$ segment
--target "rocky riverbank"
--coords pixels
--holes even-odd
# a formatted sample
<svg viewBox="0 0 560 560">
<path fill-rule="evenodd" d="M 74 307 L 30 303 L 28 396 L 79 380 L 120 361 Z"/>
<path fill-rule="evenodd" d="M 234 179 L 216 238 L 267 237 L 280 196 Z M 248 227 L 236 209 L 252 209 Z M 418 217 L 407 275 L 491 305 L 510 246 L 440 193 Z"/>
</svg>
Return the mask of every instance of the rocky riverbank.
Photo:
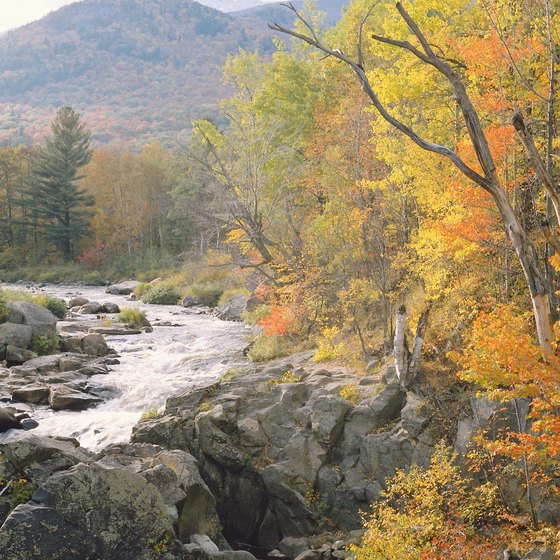
<svg viewBox="0 0 560 560">
<path fill-rule="evenodd" d="M 81 447 L 75 439 L 37 436 L 26 432 L 0 446 L 0 552 L 10 560 L 159 560 L 251 560 L 248 548 L 258 555 L 291 560 L 329 560 L 348 557 L 348 544 L 360 541 L 361 517 L 398 469 L 408 469 L 412 463 L 427 466 L 442 432 L 437 412 L 425 394 L 404 391 L 396 380 L 393 367 L 388 364 L 364 378 L 340 368 L 326 368 L 312 362 L 309 354 L 301 354 L 262 365 L 248 364 L 227 370 L 219 380 L 206 382 L 168 399 L 164 410 L 148 415 L 134 427 L 131 442 L 107 446 L 97 454 Z M 13 395 L 23 391 L 48 403 L 59 378 L 84 390 L 91 368 L 106 368 L 112 357 L 69 353 L 10 368 L 5 384 Z M 464 412 L 456 425 L 458 448 L 465 449 L 474 430 L 487 422 L 513 422 L 511 414 L 473 397 L 469 413 Z M 553 558 L 551 551 L 541 550 L 529 558 Z M 19 385 L 29 379 L 39 386 L 36 391 Z M 556 515 L 553 503 L 541 515 Z M 41 386 L 49 384 L 48 396 Z"/>
</svg>

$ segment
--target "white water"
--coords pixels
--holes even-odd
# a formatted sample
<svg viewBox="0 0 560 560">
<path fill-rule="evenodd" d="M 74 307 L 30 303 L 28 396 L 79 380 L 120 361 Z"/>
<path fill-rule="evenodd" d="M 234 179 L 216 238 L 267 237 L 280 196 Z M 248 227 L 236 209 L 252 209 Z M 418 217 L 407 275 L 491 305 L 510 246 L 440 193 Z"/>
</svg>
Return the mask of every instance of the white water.
<svg viewBox="0 0 560 560">
<path fill-rule="evenodd" d="M 110 366 L 111 373 L 91 377 L 91 383 L 99 387 L 116 388 L 119 392 L 119 396 L 87 410 L 78 412 L 66 411 L 55 412 L 45 407 L 34 407 L 31 416 L 39 422 L 39 427 L 33 430 L 34 434 L 73 437 L 79 440 L 82 446 L 97 451 L 109 444 L 128 441 L 133 427 L 146 410 L 163 408 L 168 397 L 217 378 L 228 369 L 241 365 L 244 361 L 240 351 L 246 346 L 246 329 L 242 324 L 222 321 L 210 316 L 197 314 L 178 306 L 159 306 L 126 301 L 126 296 L 116 296 L 103 293 L 106 288 L 61 286 L 49 286 L 45 288 L 47 294 L 67 299 L 77 295 L 82 295 L 92 301 L 117 303 L 121 307 L 136 307 L 145 312 L 154 329 L 153 333 L 143 333 L 139 335 L 105 336 L 107 344 L 118 352 L 121 364 Z M 0 442 L 12 438 L 22 431 L 11 430 L 0 436 Z M 176 326 L 157 326 L 163 322 L 170 322 Z M 91 320 L 92 316 L 80 316 L 78 320 Z M 9 286 L 20 290 L 22 286 Z"/>
</svg>

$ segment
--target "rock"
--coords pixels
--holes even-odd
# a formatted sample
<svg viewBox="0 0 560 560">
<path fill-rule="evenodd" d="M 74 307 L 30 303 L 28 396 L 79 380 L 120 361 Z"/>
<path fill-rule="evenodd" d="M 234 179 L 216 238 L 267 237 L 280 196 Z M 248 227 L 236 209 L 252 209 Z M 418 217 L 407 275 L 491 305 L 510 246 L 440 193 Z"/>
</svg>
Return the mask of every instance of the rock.
<svg viewBox="0 0 560 560">
<path fill-rule="evenodd" d="M 202 303 L 198 298 L 190 296 L 188 296 L 184 298 L 182 302 L 182 306 L 188 308 L 202 305 Z"/>
<path fill-rule="evenodd" d="M 218 546 L 206 535 L 194 534 L 190 536 L 190 542 L 197 545 L 201 547 L 203 551 L 210 555 L 213 555 L 220 552 Z"/>
<path fill-rule="evenodd" d="M 558 560 L 557 556 L 552 548 L 544 547 L 540 548 L 536 548 L 530 551 L 522 557 L 522 560 Z"/>
<path fill-rule="evenodd" d="M 22 387 L 15 389 L 12 394 L 12 400 L 36 404 L 47 404 L 50 393 L 50 389 L 47 385 L 36 383 L 37 384 L 26 385 Z"/>
<path fill-rule="evenodd" d="M 292 560 L 299 556 L 300 554 L 309 550 L 311 545 L 309 539 L 306 537 L 297 538 L 291 537 L 286 537 L 281 540 L 279 544 L 279 548 L 280 552 Z"/>
<path fill-rule="evenodd" d="M 68 304 L 68 308 L 81 307 L 86 304 L 90 302 L 89 301 L 88 299 L 82 296 L 76 296 L 69 300 Z"/>
<path fill-rule="evenodd" d="M 23 427 L 20 421 L 16 418 L 14 409 L 4 407 L 0 409 L 0 433 L 6 432 L 11 429 L 22 429 Z"/>
<path fill-rule="evenodd" d="M 249 552 L 244 550 L 229 550 L 227 551 L 221 551 L 217 553 L 211 555 L 212 560 L 256 560 L 255 556 Z"/>
<path fill-rule="evenodd" d="M 245 310 L 250 313 L 255 311 L 261 304 L 262 306 L 262 301 L 258 298 L 255 296 L 251 296 L 247 298 L 245 305 Z"/>
<path fill-rule="evenodd" d="M 120 313 L 120 308 L 117 304 L 109 302 L 105 302 L 102 306 L 105 313 L 111 314 L 115 314 Z"/>
<path fill-rule="evenodd" d="M 94 301 L 91 301 L 81 306 L 78 312 L 80 314 L 98 314 L 104 312 L 102 304 Z"/>
<path fill-rule="evenodd" d="M 24 365 L 11 368 L 12 375 L 24 377 L 35 377 L 39 375 L 47 375 L 60 372 L 59 361 L 60 355 L 49 355 L 47 356 L 40 356 L 27 361 L 26 361 Z"/>
<path fill-rule="evenodd" d="M 81 348 L 84 353 L 89 355 L 101 357 L 106 355 L 109 353 L 109 349 L 106 343 L 104 338 L 101 334 L 95 333 L 91 333 L 83 337 L 81 341 Z"/>
<path fill-rule="evenodd" d="M 345 417 L 347 413 L 352 407 L 345 399 L 328 395 L 320 397 L 314 402 L 310 415 L 312 431 L 319 443 L 327 446 L 334 445 L 342 433 Z"/>
<path fill-rule="evenodd" d="M 80 464 L 66 471 L 56 473 L 43 483 L 43 488 L 50 496 L 49 500 L 66 523 L 71 523 L 75 530 L 85 533 L 85 538 L 94 541 L 91 551 L 95 558 L 127 560 L 152 560 L 154 556 L 153 550 L 156 543 L 166 543 L 174 534 L 161 497 L 153 485 L 149 484 L 142 476 L 125 469 L 105 467 L 97 463 Z"/>
<path fill-rule="evenodd" d="M 142 330 L 135 328 L 129 328 L 125 327 L 121 328 L 115 327 L 93 327 L 89 329 L 89 333 L 95 333 L 97 334 L 110 336 L 111 335 L 134 335 L 141 334 Z"/>
<path fill-rule="evenodd" d="M 222 320 L 233 321 L 242 321 L 241 316 L 246 307 L 248 297 L 243 295 L 236 295 L 227 299 L 224 305 L 217 310 L 216 316 Z"/>
<path fill-rule="evenodd" d="M 419 397 L 413 393 L 409 392 L 407 395 L 406 406 L 401 410 L 402 427 L 414 438 L 418 437 L 420 434 L 430 422 L 430 415 L 428 412 L 428 400 Z"/>
<path fill-rule="evenodd" d="M 133 293 L 132 293 L 128 295 L 127 300 L 130 301 L 138 301 L 138 299 L 139 299 L 137 295 Z"/>
<path fill-rule="evenodd" d="M 8 322 L 0 324 L 0 347 L 7 345 L 15 346 L 21 349 L 27 349 L 31 340 L 32 334 L 32 327 L 25 324 L 16 324 Z"/>
<path fill-rule="evenodd" d="M 24 418 L 21 422 L 22 426 L 25 431 L 29 431 L 39 426 L 39 424 L 37 421 L 30 418 Z"/>
<path fill-rule="evenodd" d="M 93 454 L 79 446 L 78 441 L 67 438 L 54 438 L 29 434 L 21 434 L 6 443 L 0 445 L 0 450 L 5 456 L 9 463 L 20 472 L 40 484 L 55 472 L 67 469 L 79 463 L 88 463 L 92 461 Z"/>
<path fill-rule="evenodd" d="M 132 281 L 127 281 L 116 284 L 110 286 L 106 289 L 106 293 L 114 295 L 128 295 L 132 293 L 141 283 L 141 282 L 130 280 Z"/>
<path fill-rule="evenodd" d="M 36 353 L 16 346 L 9 345 L 5 347 L 5 359 L 8 364 L 13 365 L 18 364 L 23 364 L 33 359 L 38 357 Z"/>
<path fill-rule="evenodd" d="M 0 548 L 3 558 L 11 560 L 53 560 L 57 559 L 72 560 L 92 560 L 97 557 L 95 553 L 93 540 L 85 532 L 75 528 L 71 523 L 67 523 L 57 512 L 54 508 L 43 504 L 28 503 L 19 505 L 13 510 L 0 529 Z"/>
<path fill-rule="evenodd" d="M 320 560 L 323 556 L 323 551 L 319 550 L 311 549 L 303 552 L 298 555 L 295 559 L 296 560 Z"/>
<path fill-rule="evenodd" d="M 18 324 L 30 326 L 32 331 L 32 336 L 39 336 L 52 337 L 56 336 L 56 329 L 57 317 L 44 307 L 28 302 L 15 301 L 17 302 L 8 302 L 7 307 L 10 311 L 8 322 Z"/>
<path fill-rule="evenodd" d="M 83 410 L 92 406 L 94 406 L 102 402 L 100 398 L 83 392 L 77 389 L 66 386 L 58 386 L 50 388 L 49 403 L 53 410 Z"/>
</svg>

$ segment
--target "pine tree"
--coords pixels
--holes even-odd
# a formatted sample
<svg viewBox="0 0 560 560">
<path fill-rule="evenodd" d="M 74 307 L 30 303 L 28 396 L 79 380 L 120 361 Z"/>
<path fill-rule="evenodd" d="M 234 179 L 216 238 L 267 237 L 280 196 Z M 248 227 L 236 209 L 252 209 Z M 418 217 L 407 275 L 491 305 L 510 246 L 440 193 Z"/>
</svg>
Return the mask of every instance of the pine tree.
<svg viewBox="0 0 560 560">
<path fill-rule="evenodd" d="M 78 173 L 91 159 L 90 134 L 80 120 L 80 115 L 68 106 L 58 110 L 55 120 L 51 124 L 52 135 L 47 139 L 45 147 L 41 149 L 33 167 L 32 206 L 36 213 L 39 227 L 61 252 L 65 260 L 70 260 L 74 255 L 74 249 L 77 241 L 86 234 L 93 214 L 88 208 L 94 205 L 94 198 L 76 184 L 83 176 Z"/>
</svg>

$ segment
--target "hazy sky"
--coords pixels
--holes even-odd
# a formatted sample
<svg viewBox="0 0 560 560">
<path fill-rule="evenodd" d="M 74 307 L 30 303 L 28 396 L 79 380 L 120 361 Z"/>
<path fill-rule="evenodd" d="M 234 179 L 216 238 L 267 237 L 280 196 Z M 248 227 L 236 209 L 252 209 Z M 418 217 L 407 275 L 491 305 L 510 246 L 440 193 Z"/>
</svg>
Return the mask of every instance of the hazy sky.
<svg viewBox="0 0 560 560">
<path fill-rule="evenodd" d="M 64 5 L 69 4 L 77 0 L 0 0 L 0 32 L 16 27 L 20 26 L 40 18 Z"/>
</svg>

